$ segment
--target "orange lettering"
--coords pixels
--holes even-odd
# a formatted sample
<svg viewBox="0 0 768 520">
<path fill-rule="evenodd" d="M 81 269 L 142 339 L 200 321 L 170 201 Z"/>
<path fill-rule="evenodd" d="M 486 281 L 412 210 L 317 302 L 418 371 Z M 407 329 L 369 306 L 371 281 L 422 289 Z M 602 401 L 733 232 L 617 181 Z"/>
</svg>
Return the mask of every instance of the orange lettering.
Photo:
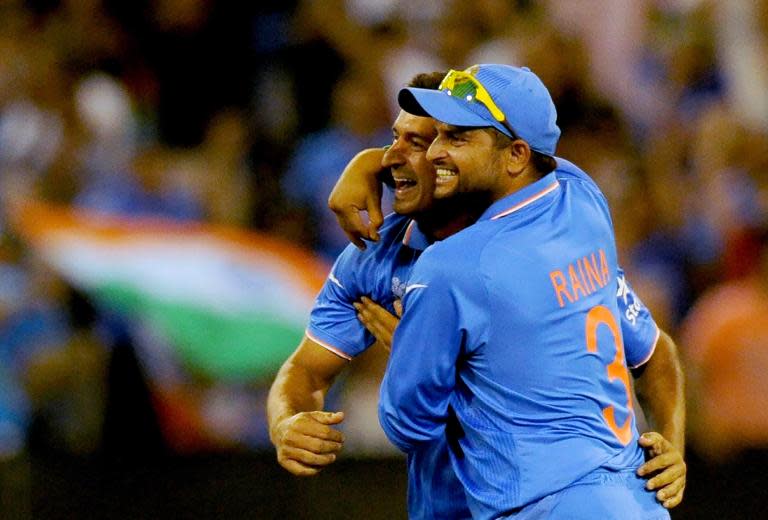
<svg viewBox="0 0 768 520">
<path fill-rule="evenodd" d="M 558 300 L 559 306 L 562 308 L 565 304 L 563 300 L 562 295 L 564 294 L 568 301 L 571 303 L 574 301 L 568 291 L 565 278 L 562 272 L 558 270 L 559 271 L 553 271 L 549 274 Z"/>
<path fill-rule="evenodd" d="M 606 257 L 604 250 L 600 248 L 599 252 L 601 265 L 600 264 L 601 273 L 603 280 L 603 285 L 607 284 L 610 279 L 610 274 Z"/>
<path fill-rule="evenodd" d="M 569 273 L 571 288 L 577 301 L 579 297 L 577 292 L 581 291 L 584 296 L 588 296 L 584 288 L 579 280 L 575 270 L 573 264 L 569 264 Z"/>
<path fill-rule="evenodd" d="M 588 278 L 593 285 L 593 289 L 595 282 L 601 288 L 605 286 L 598 272 L 597 262 L 594 252 L 591 255 L 591 263 L 589 258 L 585 257 L 584 259 L 584 263 L 587 275 Z"/>
<path fill-rule="evenodd" d="M 584 263 L 582 259 L 578 259 L 577 262 L 580 277 L 583 284 L 587 291 L 587 294 L 590 294 L 596 290 L 593 283 L 590 290 L 590 284 L 588 283 L 588 279 L 584 276 L 583 263 Z"/>
<path fill-rule="evenodd" d="M 617 352 L 612 362 L 605 367 L 610 382 L 619 379 L 625 391 L 628 412 L 628 416 L 620 427 L 617 423 L 614 406 L 610 405 L 603 409 L 603 417 L 609 428 L 620 442 L 625 446 L 630 442 L 633 434 L 631 426 L 634 413 L 630 387 L 629 375 L 625 363 L 624 348 L 619 326 L 616 319 L 607 307 L 601 305 L 592 308 L 587 315 L 586 324 L 586 342 L 587 350 L 593 353 L 597 351 L 597 330 L 601 324 L 607 325 L 611 332 Z"/>
</svg>

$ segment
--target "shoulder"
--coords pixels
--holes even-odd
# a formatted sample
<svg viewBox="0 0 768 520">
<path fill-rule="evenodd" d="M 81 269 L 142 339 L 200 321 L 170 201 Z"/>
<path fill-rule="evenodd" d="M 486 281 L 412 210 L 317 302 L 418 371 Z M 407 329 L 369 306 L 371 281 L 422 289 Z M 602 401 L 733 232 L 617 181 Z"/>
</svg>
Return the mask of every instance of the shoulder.
<svg viewBox="0 0 768 520">
<path fill-rule="evenodd" d="M 460 282 L 464 280 L 474 279 L 487 249 L 493 243 L 492 238 L 499 230 L 487 221 L 475 223 L 475 224 L 427 248 L 418 260 L 417 265 L 421 271 L 429 271 L 432 279 L 440 278 L 446 281 Z"/>
<path fill-rule="evenodd" d="M 367 241 L 365 250 L 361 250 L 349 243 L 337 258 L 333 269 L 334 273 L 341 269 L 359 269 L 367 265 L 374 267 L 380 263 L 385 262 L 387 258 L 393 258 L 402 246 L 402 241 L 410 222 L 409 218 L 395 214 L 391 214 L 386 217 L 379 231 L 380 238 L 377 242 Z"/>
<path fill-rule="evenodd" d="M 557 165 L 555 172 L 557 179 L 563 181 L 570 181 L 568 180 L 582 181 L 594 184 L 594 180 L 583 170 L 572 162 L 560 157 L 555 157 Z"/>
<path fill-rule="evenodd" d="M 583 170 L 571 162 L 556 156 L 557 166 L 555 172 L 558 182 L 568 188 L 575 188 L 575 193 L 579 193 L 581 197 L 590 200 L 595 200 L 602 206 L 604 210 L 609 212 L 607 200 L 597 183 Z"/>
</svg>

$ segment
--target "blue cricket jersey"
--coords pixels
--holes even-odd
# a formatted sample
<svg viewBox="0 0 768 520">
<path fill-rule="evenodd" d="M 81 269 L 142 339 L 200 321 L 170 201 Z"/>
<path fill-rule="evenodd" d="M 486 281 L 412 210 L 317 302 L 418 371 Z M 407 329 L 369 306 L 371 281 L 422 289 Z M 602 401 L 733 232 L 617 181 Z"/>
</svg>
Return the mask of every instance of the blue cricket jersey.
<svg viewBox="0 0 768 520">
<path fill-rule="evenodd" d="M 558 158 L 558 170 L 492 205 L 476 224 L 428 248 L 417 261 L 405 288 L 404 315 L 397 329 L 381 392 L 379 411 L 382 426 L 393 444 L 414 455 L 437 439 L 448 438 L 454 468 L 465 489 L 474 518 L 496 518 L 568 486 L 596 470 L 634 470 L 645 460 L 637 438 L 627 366 L 639 366 L 651 356 L 659 331 L 644 306 L 634 296 L 618 266 L 612 222 L 605 198 L 591 179 L 571 163 Z"/>
<path fill-rule="evenodd" d="M 361 353 L 374 343 L 375 339 L 362 325 L 357 318 L 353 303 L 365 295 L 394 313 L 393 301 L 403 297 L 407 280 L 418 256 L 429 244 L 415 222 L 406 217 L 393 214 L 386 217 L 380 232 L 380 241 L 369 244 L 364 252 L 350 244 L 337 259 L 311 313 L 307 336 L 327 349 L 346 359 L 351 359 Z M 463 519 L 470 518 L 464 491 L 452 468 L 445 439 L 439 437 L 418 452 L 408 456 L 408 503 L 409 517 L 413 519 Z"/>
</svg>

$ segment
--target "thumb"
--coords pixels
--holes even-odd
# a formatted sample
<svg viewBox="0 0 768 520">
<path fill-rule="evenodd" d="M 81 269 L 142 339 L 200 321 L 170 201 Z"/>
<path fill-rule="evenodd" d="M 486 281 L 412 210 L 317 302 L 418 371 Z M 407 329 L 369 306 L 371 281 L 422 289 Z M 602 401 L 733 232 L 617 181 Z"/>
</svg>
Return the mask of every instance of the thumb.
<svg viewBox="0 0 768 520">
<path fill-rule="evenodd" d="M 640 445 L 644 447 L 649 447 L 661 441 L 661 437 L 658 433 L 654 432 L 646 432 L 641 435 L 639 440 Z"/>
<path fill-rule="evenodd" d="M 311 413 L 312 417 L 320 423 L 328 425 L 341 423 L 344 419 L 344 412 L 333 412 L 315 411 Z"/>
<path fill-rule="evenodd" d="M 396 299 L 393 304 L 395 312 L 398 317 L 402 317 L 403 311 L 402 301 L 400 299 Z"/>
</svg>

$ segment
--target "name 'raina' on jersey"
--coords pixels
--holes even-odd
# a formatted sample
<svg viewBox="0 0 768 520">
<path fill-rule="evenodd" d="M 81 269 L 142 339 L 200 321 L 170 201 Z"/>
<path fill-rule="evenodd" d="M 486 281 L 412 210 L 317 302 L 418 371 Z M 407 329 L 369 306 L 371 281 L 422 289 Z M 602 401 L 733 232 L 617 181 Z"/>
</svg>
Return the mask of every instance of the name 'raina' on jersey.
<svg viewBox="0 0 768 520">
<path fill-rule="evenodd" d="M 569 263 L 566 268 L 559 270 L 553 270 L 549 274 L 560 308 L 564 307 L 568 303 L 573 303 L 579 300 L 580 294 L 585 297 L 606 286 L 610 279 L 610 274 L 606 255 L 603 249 L 599 250 Z"/>
</svg>

